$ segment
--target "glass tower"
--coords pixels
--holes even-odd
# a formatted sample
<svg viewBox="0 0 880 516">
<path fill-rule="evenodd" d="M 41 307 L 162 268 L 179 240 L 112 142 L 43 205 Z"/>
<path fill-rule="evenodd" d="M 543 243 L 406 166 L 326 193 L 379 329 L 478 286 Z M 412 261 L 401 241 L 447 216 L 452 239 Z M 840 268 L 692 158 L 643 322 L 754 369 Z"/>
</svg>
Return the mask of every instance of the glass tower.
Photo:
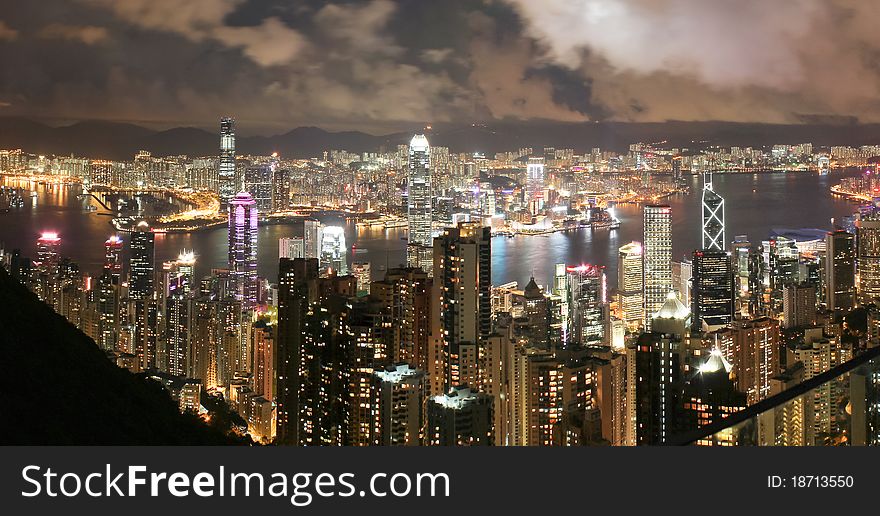
<svg viewBox="0 0 880 516">
<path fill-rule="evenodd" d="M 228 246 L 229 268 L 235 290 L 235 298 L 242 302 L 242 309 L 250 309 L 256 306 L 258 285 L 257 274 L 257 255 L 258 213 L 256 202 L 247 192 L 240 192 L 229 202 L 228 235 Z"/>
<path fill-rule="evenodd" d="M 672 270 L 672 228 L 671 207 L 667 205 L 645 205 L 643 212 L 644 221 L 643 236 L 643 273 L 645 320 L 645 327 L 650 332 L 651 318 L 663 305 L 669 293 L 673 291 Z"/>
<path fill-rule="evenodd" d="M 219 194 L 221 202 L 225 207 L 235 195 L 238 189 L 235 184 L 236 169 L 235 152 L 235 138 L 234 119 L 227 117 L 223 117 L 220 122 L 220 156 L 218 167 Z"/>
<path fill-rule="evenodd" d="M 431 275 L 432 263 L 432 255 L 431 251 L 432 243 L 431 227 L 432 219 L 432 197 L 430 167 L 430 149 L 428 141 L 424 135 L 418 134 L 412 138 L 409 148 L 408 173 L 408 208 L 407 212 L 409 233 L 408 240 L 408 265 L 415 267 L 420 267 Z"/>
</svg>

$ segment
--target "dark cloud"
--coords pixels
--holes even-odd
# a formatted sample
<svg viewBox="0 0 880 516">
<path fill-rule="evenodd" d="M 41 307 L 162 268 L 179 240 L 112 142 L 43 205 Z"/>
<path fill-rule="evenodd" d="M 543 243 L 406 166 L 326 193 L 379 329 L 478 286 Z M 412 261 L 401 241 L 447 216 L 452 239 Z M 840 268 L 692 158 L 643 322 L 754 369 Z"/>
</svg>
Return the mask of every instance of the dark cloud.
<svg viewBox="0 0 880 516">
<path fill-rule="evenodd" d="M 105 118 L 159 125 L 210 125 L 222 114 L 232 114 L 254 132 L 273 132 L 300 125 L 385 131 L 424 122 L 469 122 L 476 119 L 625 120 L 641 121 L 696 120 L 795 122 L 838 117 L 880 122 L 880 35 L 873 26 L 880 15 L 880 4 L 855 0 L 799 0 L 715 2 L 696 0 L 343 0 L 42 0 L 38 2 L 0 1 L 0 113 L 62 119 Z"/>
</svg>

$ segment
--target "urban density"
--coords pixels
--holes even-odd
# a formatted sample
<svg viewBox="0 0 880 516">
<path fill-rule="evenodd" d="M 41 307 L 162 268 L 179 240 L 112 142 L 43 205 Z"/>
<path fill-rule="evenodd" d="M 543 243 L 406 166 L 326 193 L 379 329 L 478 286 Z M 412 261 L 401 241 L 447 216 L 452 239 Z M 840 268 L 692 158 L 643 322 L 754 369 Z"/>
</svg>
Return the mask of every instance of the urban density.
<svg viewBox="0 0 880 516">
<path fill-rule="evenodd" d="M 36 155 L 24 149 L 0 150 L 0 220 L 37 202 L 39 188 L 62 189 L 81 201 L 89 217 L 107 216 L 102 268 L 91 271 L 65 256 L 74 243 L 48 224 L 28 248 L 1 249 L 0 263 L 15 278 L 89 337 L 118 366 L 161 383 L 182 410 L 210 420 L 221 406 L 232 415 L 229 431 L 263 445 L 395 445 L 624 446 L 674 444 L 689 434 L 701 445 L 799 445 L 872 444 L 880 439 L 872 390 L 878 374 L 847 366 L 880 343 L 880 175 L 875 165 L 880 146 L 814 148 L 810 143 L 762 148 L 670 147 L 664 143 L 632 143 L 627 151 L 524 148 L 488 156 L 433 146 L 431 126 L 400 145 L 359 154 L 333 149 L 309 160 L 236 153 L 236 120 L 224 116 L 219 123 L 219 144 L 216 156 L 155 156 L 144 150 L 128 161 Z M 777 231 L 753 242 L 728 221 L 728 214 L 751 207 L 726 204 L 722 178 L 734 174 L 832 175 L 848 171 L 817 196 L 844 197 L 853 209 L 829 228 Z M 556 232 L 612 233 L 622 230 L 615 207 L 637 205 L 642 219 L 641 239 L 615 247 L 616 263 L 553 263 L 553 281 L 493 284 L 493 243 L 509 238 L 541 238 Z M 365 262 L 343 226 L 322 221 L 328 213 L 355 225 L 357 230 L 400 228 L 406 236 L 405 264 Z M 204 249 L 181 249 L 175 260 L 157 261 L 157 238 L 218 228 L 226 230 L 226 266 L 196 274 Z M 700 204 L 698 219 L 679 221 L 700 245 L 681 258 L 673 254 L 674 197 Z M 277 252 L 269 264 L 259 264 L 260 226 L 282 225 L 285 236 L 268 243 Z M 762 402 L 750 429 L 723 423 Z"/>
</svg>

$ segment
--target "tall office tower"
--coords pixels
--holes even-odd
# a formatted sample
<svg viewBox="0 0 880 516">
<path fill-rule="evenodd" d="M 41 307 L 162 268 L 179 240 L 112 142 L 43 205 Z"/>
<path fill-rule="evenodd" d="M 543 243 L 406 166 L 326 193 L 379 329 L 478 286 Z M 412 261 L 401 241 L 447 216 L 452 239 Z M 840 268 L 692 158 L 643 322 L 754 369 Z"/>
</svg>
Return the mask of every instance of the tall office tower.
<svg viewBox="0 0 880 516">
<path fill-rule="evenodd" d="M 426 402 L 428 398 L 426 376 L 424 372 L 407 364 L 401 363 L 378 370 L 373 373 L 372 385 L 373 399 L 371 404 L 373 413 L 372 429 L 374 434 L 372 444 L 384 446 L 414 446 L 423 444 L 425 436 L 425 416 Z"/>
<path fill-rule="evenodd" d="M 370 296 L 382 306 L 390 325 L 392 347 L 390 354 L 394 363 L 406 363 L 426 372 L 429 367 L 429 346 L 431 334 L 431 282 L 426 273 L 420 268 L 395 268 L 387 271 L 383 280 L 372 282 Z"/>
<path fill-rule="evenodd" d="M 319 221 L 312 219 L 305 219 L 303 222 L 303 236 L 304 254 L 303 258 L 309 259 L 310 258 L 320 259 L 321 255 L 322 227 Z"/>
<path fill-rule="evenodd" d="M 57 233 L 51 232 L 44 232 L 37 241 L 37 260 L 34 264 L 38 275 L 37 282 L 37 293 L 41 300 L 49 304 L 53 304 L 56 296 L 57 279 L 60 261 L 59 250 L 61 240 Z"/>
<path fill-rule="evenodd" d="M 684 258 L 680 261 L 676 261 L 672 262 L 672 270 L 673 290 L 678 296 L 680 301 L 688 307 L 691 303 L 691 286 L 693 275 L 693 263 L 690 259 Z"/>
<path fill-rule="evenodd" d="M 730 255 L 726 250 L 699 250 L 693 252 L 692 306 L 692 330 L 696 332 L 703 330 L 711 331 L 732 322 L 734 313 L 734 280 Z"/>
<path fill-rule="evenodd" d="M 671 291 L 661 308 L 654 313 L 651 324 L 653 332 L 641 334 L 638 341 L 627 347 L 627 385 L 628 421 L 627 440 L 632 445 L 655 445 L 664 443 L 677 432 L 681 406 L 681 391 L 686 351 L 685 340 L 690 323 L 690 312 Z"/>
<path fill-rule="evenodd" d="M 414 267 L 422 267 L 430 276 L 432 273 L 431 253 L 432 239 L 432 196 L 430 162 L 430 148 L 425 135 L 416 134 L 411 141 L 409 148 L 408 175 L 408 203 L 407 210 L 409 234 L 407 251 L 408 265 Z"/>
<path fill-rule="evenodd" d="M 763 255 L 763 245 L 756 248 L 751 248 L 749 252 L 749 271 L 748 284 L 749 292 L 748 311 L 754 317 L 766 315 L 767 309 L 765 278 L 766 273 Z"/>
<path fill-rule="evenodd" d="M 347 247 L 343 228 L 339 226 L 328 226 L 323 228 L 321 236 L 321 268 L 341 276 L 348 274 Z"/>
<path fill-rule="evenodd" d="M 479 367 L 482 357 L 484 344 L 491 332 L 491 230 L 478 222 L 462 222 L 457 227 L 448 229 L 434 241 L 434 276 L 432 294 L 432 343 L 440 348 L 430 355 L 439 359 L 439 370 L 429 370 L 429 374 L 447 388 L 466 384 L 478 390 L 481 382 Z"/>
<path fill-rule="evenodd" d="M 370 262 L 353 262 L 352 267 L 352 273 L 355 277 L 357 281 L 357 289 L 359 298 L 370 294 L 371 284 L 371 269 Z"/>
<path fill-rule="evenodd" d="M 514 294 L 515 304 L 521 307 L 521 316 L 525 322 L 525 330 L 523 334 L 528 340 L 531 345 L 543 349 L 551 349 L 551 344 L 556 340 L 551 337 L 551 322 L 553 318 L 550 308 L 550 301 L 532 277 L 524 289 L 521 296 Z"/>
<path fill-rule="evenodd" d="M 627 326 L 634 329 L 640 326 L 644 320 L 643 271 L 643 250 L 640 242 L 632 242 L 623 246 L 619 249 L 618 266 L 618 293 L 619 297 L 618 304 L 621 318 Z"/>
<path fill-rule="evenodd" d="M 607 288 L 604 268 L 591 265 L 567 267 L 569 319 L 568 344 L 577 344 L 583 346 L 606 344 L 606 328 L 609 318 L 606 296 Z"/>
<path fill-rule="evenodd" d="M 223 208 L 234 198 L 240 187 L 236 182 L 235 136 L 234 119 L 227 117 L 220 119 L 220 156 L 218 164 L 218 173 L 219 195 Z"/>
<path fill-rule="evenodd" d="M 112 275 L 106 272 L 99 277 L 96 288 L 93 288 L 91 292 L 95 305 L 97 319 L 97 327 L 94 333 L 98 335 L 97 343 L 103 350 L 110 351 L 116 350 L 121 322 L 119 284 L 115 283 Z"/>
<path fill-rule="evenodd" d="M 826 305 L 829 310 L 835 310 L 840 309 L 845 311 L 853 308 L 855 304 L 856 286 L 855 288 L 856 250 L 855 235 L 843 230 L 836 230 L 826 235 L 826 257 L 825 264 L 826 292 L 825 297 Z"/>
<path fill-rule="evenodd" d="M 540 212 L 543 206 L 544 199 L 543 199 L 545 183 L 545 169 L 544 158 L 538 157 L 533 157 L 528 160 L 527 168 L 526 187 L 524 193 L 524 200 L 528 211 L 533 214 Z"/>
<path fill-rule="evenodd" d="M 165 343 L 164 371 L 176 376 L 186 376 L 189 371 L 190 349 L 190 315 L 191 297 L 196 288 L 195 283 L 194 268 L 196 260 L 193 252 L 184 251 L 179 254 L 177 261 L 166 263 L 163 283 L 164 303 Z"/>
<path fill-rule="evenodd" d="M 747 298 L 749 291 L 749 258 L 751 246 L 747 236 L 743 235 L 739 235 L 734 238 L 732 246 L 732 260 L 735 280 L 734 284 L 738 306 L 743 312 L 747 312 L 747 306 L 748 302 Z"/>
<path fill-rule="evenodd" d="M 115 278 L 117 285 L 121 283 L 123 268 L 122 256 L 123 240 L 117 235 L 111 235 L 105 243 L 105 257 L 103 270 Z"/>
<path fill-rule="evenodd" d="M 568 297 L 567 288 L 567 281 L 566 264 L 562 263 L 556 263 L 554 272 L 552 298 L 554 305 L 554 312 L 552 319 L 559 329 L 558 333 L 552 336 L 553 340 L 563 343 L 568 341 L 568 321 L 569 309 L 567 301 Z"/>
<path fill-rule="evenodd" d="M 257 264 L 258 212 L 255 202 L 247 192 L 240 192 L 229 202 L 228 215 L 228 257 L 229 269 L 235 292 L 234 297 L 241 302 L 244 310 L 252 309 L 257 305 L 258 293 Z"/>
<path fill-rule="evenodd" d="M 190 347 L 186 362 L 188 370 L 187 377 L 200 379 L 205 387 L 209 388 L 217 386 L 217 353 L 220 339 L 218 319 L 219 317 L 217 301 L 205 296 L 193 300 L 190 306 L 190 325 L 188 329 L 190 342 Z"/>
<path fill-rule="evenodd" d="M 714 349 L 696 369 L 696 373 L 688 377 L 683 388 L 683 407 L 682 415 L 683 431 L 696 429 L 714 423 L 747 407 L 747 395 L 737 391 L 730 375 L 733 367 L 724 357 L 720 350 Z M 696 445 L 713 446 L 732 446 L 738 444 L 738 433 L 729 428 L 697 441 Z"/>
<path fill-rule="evenodd" d="M 669 205 L 645 205 L 643 209 L 644 224 L 643 233 L 643 279 L 645 303 L 645 328 L 650 331 L 651 318 L 663 305 L 666 301 L 668 294 L 674 290 L 672 279 L 672 224 L 671 209 Z"/>
<path fill-rule="evenodd" d="M 627 391 L 626 384 L 627 378 L 626 355 L 612 351 L 602 356 L 597 365 L 596 392 L 596 402 L 601 414 L 602 437 L 613 446 L 624 446 L 628 444 L 626 440 L 627 422 Z"/>
<path fill-rule="evenodd" d="M 267 318 L 259 319 L 253 324 L 251 334 L 252 360 L 252 390 L 258 395 L 262 396 L 268 400 L 274 400 L 276 396 L 275 383 L 276 373 L 275 358 L 276 360 L 275 328 Z"/>
<path fill-rule="evenodd" d="M 274 163 L 262 163 L 249 166 L 245 168 L 244 177 L 244 191 L 250 194 L 256 204 L 258 210 L 262 213 L 269 213 L 273 211 L 274 185 L 273 186 L 274 172 Z"/>
<path fill-rule="evenodd" d="M 860 303 L 870 303 L 880 298 L 880 210 L 873 210 L 872 212 L 860 214 L 856 222 L 857 230 L 857 257 L 858 281 L 857 290 Z"/>
<path fill-rule="evenodd" d="M 155 252 L 154 235 L 149 229 L 145 222 L 141 222 L 137 227 L 137 231 L 131 233 L 130 248 L 129 273 L 130 277 L 129 288 L 129 298 L 136 300 L 143 300 L 149 298 L 154 290 L 155 262 Z"/>
<path fill-rule="evenodd" d="M 724 199 L 714 191 L 711 171 L 704 173 L 704 183 L 702 195 L 702 250 L 724 251 L 726 247 L 725 230 L 724 205 Z"/>
<path fill-rule="evenodd" d="M 279 258 L 288 258 L 292 259 L 297 258 L 305 258 L 305 252 L 304 239 L 301 237 L 285 237 L 279 239 Z"/>
<path fill-rule="evenodd" d="M 494 444 L 493 401 L 491 396 L 473 391 L 466 386 L 452 387 L 447 394 L 431 397 L 427 407 L 427 444 L 437 446 L 461 446 L 490 445 Z"/>
<path fill-rule="evenodd" d="M 272 211 L 287 211 L 290 207 L 291 179 L 291 170 L 275 165 L 272 182 L 273 183 L 272 198 Z"/>
<path fill-rule="evenodd" d="M 783 316 L 785 329 L 803 328 L 815 325 L 817 316 L 816 303 L 816 290 L 815 286 L 808 284 L 801 284 L 797 285 L 787 285 L 783 287 Z"/>
<path fill-rule="evenodd" d="M 760 317 L 755 319 L 734 321 L 730 327 L 719 329 L 709 335 L 707 340 L 711 343 L 712 347 L 721 350 L 726 359 L 733 364 L 733 372 L 737 389 L 747 394 L 749 405 L 753 404 L 771 395 L 772 379 L 780 373 L 781 334 L 779 321 L 768 317 Z"/>
<path fill-rule="evenodd" d="M 798 283 L 800 254 L 795 241 L 789 238 L 780 236 L 768 241 L 765 250 L 769 249 L 768 258 L 769 285 L 771 290 L 771 308 L 777 312 L 781 310 L 782 292 L 784 286 Z"/>
</svg>

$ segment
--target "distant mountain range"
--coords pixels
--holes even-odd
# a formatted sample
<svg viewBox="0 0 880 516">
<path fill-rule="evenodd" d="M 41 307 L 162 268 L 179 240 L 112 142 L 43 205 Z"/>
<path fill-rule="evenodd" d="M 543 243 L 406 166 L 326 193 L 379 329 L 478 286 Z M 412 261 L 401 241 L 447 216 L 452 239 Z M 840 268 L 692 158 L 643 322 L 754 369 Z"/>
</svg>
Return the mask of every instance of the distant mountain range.
<svg viewBox="0 0 880 516">
<path fill-rule="evenodd" d="M 623 123 L 619 122 L 565 123 L 546 121 L 502 121 L 485 124 L 435 124 L 428 134 L 431 145 L 448 147 L 454 152 L 484 152 L 489 154 L 526 147 L 540 148 L 551 146 L 584 152 L 594 147 L 622 151 L 634 142 L 664 142 L 671 147 L 702 148 L 711 145 L 734 146 L 760 146 L 809 142 L 819 146 L 880 144 L 880 124 L 860 124 L 850 121 L 839 123 L 822 122 L 792 125 L 715 122 Z M 21 117 L 0 117 L 0 148 L 21 148 L 29 152 L 44 154 L 65 154 L 106 159 L 131 159 L 138 150 L 149 150 L 155 155 L 176 155 L 205 156 L 218 154 L 218 134 L 200 128 L 188 127 L 154 130 L 127 123 L 100 121 L 86 121 L 55 127 Z M 356 153 L 393 149 L 399 144 L 407 143 L 412 133 L 406 132 L 378 135 L 355 131 L 331 132 L 315 127 L 299 127 L 286 133 L 272 136 L 239 136 L 236 142 L 238 153 L 263 155 L 278 151 L 282 156 L 300 158 L 319 156 L 324 150 L 343 149 Z"/>
</svg>

